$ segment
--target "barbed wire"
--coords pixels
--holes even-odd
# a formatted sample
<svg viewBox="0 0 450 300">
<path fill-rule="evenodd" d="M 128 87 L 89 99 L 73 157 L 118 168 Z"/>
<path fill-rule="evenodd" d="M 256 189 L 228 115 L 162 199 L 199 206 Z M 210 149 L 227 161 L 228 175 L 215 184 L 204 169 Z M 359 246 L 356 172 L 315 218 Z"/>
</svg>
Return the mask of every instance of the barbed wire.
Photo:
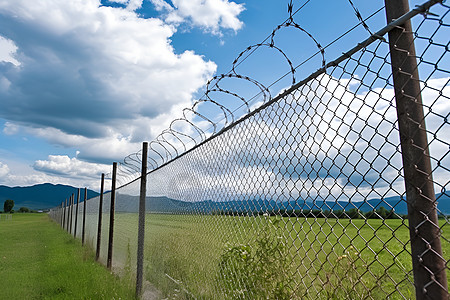
<svg viewBox="0 0 450 300">
<path fill-rule="evenodd" d="M 226 73 L 214 76 L 206 83 L 204 95 L 194 102 L 190 108 L 183 109 L 182 116 L 171 121 L 169 127 L 161 132 L 154 140 L 149 143 L 147 166 L 149 170 L 157 168 L 162 164 L 172 160 L 193 147 L 204 141 L 209 137 L 216 134 L 245 115 L 251 112 L 250 102 L 257 98 L 263 103 L 269 102 L 272 98 L 270 88 L 289 75 L 293 86 L 298 82 L 295 75 L 298 68 L 318 54 L 321 56 L 321 67 L 325 68 L 326 64 L 325 49 L 359 26 L 361 26 L 372 36 L 372 32 L 366 22 L 370 18 L 380 11 L 381 9 L 364 19 L 352 0 L 347 0 L 352 8 L 359 23 L 324 47 L 312 33 L 295 21 L 295 17 L 311 0 L 305 1 L 299 8 L 294 11 L 294 1 L 290 0 L 287 8 L 288 18 L 276 27 L 272 31 L 262 42 L 249 46 L 239 53 L 232 63 L 231 70 Z M 290 70 L 267 86 L 256 79 L 238 72 L 238 67 L 261 47 L 270 49 L 281 55 Z M 277 33 L 285 28 L 294 28 L 304 35 L 314 43 L 317 51 L 303 62 L 295 66 L 285 51 L 276 42 Z M 139 177 L 142 161 L 140 151 L 127 155 L 118 165 L 117 172 L 117 179 L 120 186 Z M 226 88 L 222 84 L 225 80 L 236 79 L 256 87 L 257 91 L 253 97 L 247 99 L 237 91 Z M 228 104 L 221 103 L 220 98 L 212 95 L 219 95 L 228 96 L 239 102 L 237 108 L 231 109 Z M 212 116 L 200 111 L 200 107 L 209 104 L 220 112 L 219 116 Z M 239 111 L 241 115 L 235 115 Z M 109 173 L 107 178 L 112 177 Z"/>
</svg>

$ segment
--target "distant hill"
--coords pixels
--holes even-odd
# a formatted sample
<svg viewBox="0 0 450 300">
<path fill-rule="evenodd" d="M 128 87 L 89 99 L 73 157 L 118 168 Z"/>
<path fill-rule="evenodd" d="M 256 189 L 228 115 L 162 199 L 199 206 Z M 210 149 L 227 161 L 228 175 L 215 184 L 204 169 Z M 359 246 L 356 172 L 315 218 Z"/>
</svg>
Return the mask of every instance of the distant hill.
<svg viewBox="0 0 450 300">
<path fill-rule="evenodd" d="M 395 196 L 382 199 L 371 199 L 364 202 L 355 202 L 341 201 L 331 202 L 320 200 L 314 200 L 310 199 L 306 200 L 300 199 L 282 202 L 277 202 L 273 200 L 253 199 L 254 200 L 213 201 L 209 200 L 193 202 L 181 201 L 162 196 L 158 197 L 146 197 L 146 207 L 147 211 L 162 213 L 200 213 L 209 214 L 217 212 L 232 212 L 247 213 L 274 212 L 286 210 L 312 210 L 317 209 L 325 211 L 328 210 L 343 210 L 347 211 L 353 208 L 357 208 L 363 212 L 367 212 L 378 209 L 382 206 L 388 210 L 394 209 L 397 214 L 406 215 L 407 211 L 406 201 L 399 196 Z M 139 197 L 118 193 L 116 197 L 116 212 L 137 212 L 139 204 Z M 440 193 L 435 195 L 438 203 L 438 208 L 441 214 L 450 215 L 450 194 Z"/>
<path fill-rule="evenodd" d="M 382 199 L 371 199 L 364 202 L 351 202 L 345 201 L 329 202 L 318 199 L 314 200 L 310 199 L 305 200 L 300 199 L 282 202 L 278 202 L 274 200 L 255 199 L 251 200 L 217 201 L 206 200 L 195 202 L 189 202 L 172 199 L 162 196 L 160 197 L 147 197 L 146 202 L 147 210 L 163 213 L 202 213 L 209 214 L 221 211 L 224 212 L 260 212 L 284 210 L 311 210 L 315 209 L 328 210 L 344 210 L 348 211 L 352 208 L 357 208 L 363 212 L 367 212 L 382 206 L 389 210 L 393 208 L 397 214 L 407 214 L 406 202 L 399 196 L 390 197 Z M 15 203 L 14 209 L 17 211 L 20 207 L 27 207 L 34 210 L 54 208 L 67 198 L 73 193 L 77 194 L 77 188 L 66 185 L 55 185 L 47 183 L 32 186 L 22 187 L 14 187 L 0 186 L 0 210 L 3 210 L 3 204 L 6 199 L 12 199 Z M 116 212 L 137 212 L 139 204 L 139 197 L 123 194 L 119 190 L 116 197 Z M 446 193 L 436 194 L 438 205 L 441 214 L 450 215 L 450 195 Z M 97 192 L 88 189 L 88 199 L 98 196 Z M 85 197 L 82 193 L 81 198 Z"/>
<path fill-rule="evenodd" d="M 31 209 L 38 210 L 42 209 L 43 210 L 55 207 L 61 205 L 61 202 L 70 197 L 73 192 L 76 196 L 77 188 L 66 185 L 55 185 L 48 183 L 31 186 L 21 187 L 9 187 L 0 185 L 0 210 L 3 210 L 3 204 L 6 199 L 11 199 L 15 201 L 14 210 L 16 211 L 21 207 L 27 207 Z M 88 189 L 88 199 L 99 195 L 96 192 Z M 81 197 L 83 200 L 84 193 L 82 189 Z"/>
</svg>

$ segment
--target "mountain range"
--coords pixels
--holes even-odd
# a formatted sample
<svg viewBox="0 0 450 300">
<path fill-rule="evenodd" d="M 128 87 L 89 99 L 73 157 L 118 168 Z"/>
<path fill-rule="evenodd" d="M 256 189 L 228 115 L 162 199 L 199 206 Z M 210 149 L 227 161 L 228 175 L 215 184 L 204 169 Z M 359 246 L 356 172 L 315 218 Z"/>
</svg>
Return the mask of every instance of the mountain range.
<svg viewBox="0 0 450 300">
<path fill-rule="evenodd" d="M 342 201 L 330 202 L 319 199 L 298 199 L 282 202 L 269 199 L 238 200 L 224 201 L 215 201 L 207 200 L 192 202 L 177 200 L 162 196 L 157 197 L 146 197 L 146 203 L 147 211 L 163 213 L 197 213 L 210 214 L 218 212 L 258 212 L 292 210 L 312 210 L 317 209 L 324 210 L 349 210 L 354 207 L 364 212 L 372 211 L 382 206 L 388 210 L 394 209 L 397 214 L 407 214 L 407 210 L 406 201 L 400 196 L 396 196 L 380 199 L 371 199 L 364 202 L 354 202 Z M 69 198 L 72 193 L 76 195 L 77 191 L 76 187 L 65 185 L 55 185 L 47 183 L 32 186 L 22 187 L 14 187 L 0 186 L 0 210 L 2 210 L 5 199 L 12 199 L 15 203 L 14 209 L 17 210 L 21 207 L 26 207 L 36 210 L 44 210 L 59 206 L 67 198 Z M 123 194 L 118 191 L 116 198 L 116 211 L 121 212 L 138 212 L 139 197 Z M 450 195 L 447 193 L 437 193 L 436 197 L 438 204 L 438 208 L 441 214 L 450 215 Z M 88 199 L 98 196 L 97 192 L 88 189 Z M 83 190 L 81 196 L 83 198 Z"/>
<path fill-rule="evenodd" d="M 73 194 L 77 194 L 77 188 L 72 186 L 64 185 L 55 185 L 48 183 L 22 187 L 9 187 L 0 185 L 0 210 L 3 210 L 3 204 L 5 200 L 9 199 L 13 200 L 15 204 L 13 209 L 17 211 L 21 207 L 26 207 L 35 210 L 46 210 L 61 205 L 61 202 L 68 198 Z M 96 192 L 88 189 L 87 193 L 88 199 L 99 195 Z M 84 188 L 80 195 L 83 200 L 84 194 Z"/>
<path fill-rule="evenodd" d="M 174 213 L 178 214 L 191 213 L 209 214 L 218 213 L 246 213 L 277 212 L 297 210 L 319 210 L 348 211 L 353 208 L 358 209 L 363 212 L 369 212 L 384 206 L 389 212 L 392 208 L 399 215 L 407 215 L 407 205 L 405 200 L 400 196 L 396 196 L 379 199 L 372 199 L 365 201 L 357 202 L 339 201 L 333 202 L 321 200 L 305 200 L 301 199 L 279 202 L 272 200 L 257 199 L 249 200 L 217 201 L 206 200 L 194 202 L 190 202 L 172 199 L 164 196 L 146 198 L 146 210 L 151 212 L 162 213 Z M 116 197 L 116 202 L 115 207 L 117 212 L 137 212 L 139 204 L 139 197 L 118 193 Z M 436 197 L 438 205 L 439 214 L 450 215 L 450 195 L 445 193 L 437 193 Z"/>
</svg>

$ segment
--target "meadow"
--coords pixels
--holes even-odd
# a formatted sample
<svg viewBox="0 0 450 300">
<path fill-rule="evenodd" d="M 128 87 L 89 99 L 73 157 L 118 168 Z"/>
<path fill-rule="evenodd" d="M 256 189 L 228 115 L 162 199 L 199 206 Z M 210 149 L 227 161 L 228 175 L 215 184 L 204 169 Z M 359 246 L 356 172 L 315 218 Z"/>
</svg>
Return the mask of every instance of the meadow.
<svg viewBox="0 0 450 300">
<path fill-rule="evenodd" d="M 199 215 L 191 214 L 166 214 L 146 213 L 144 263 L 145 289 L 156 291 L 160 298 L 175 299 L 384 299 L 414 299 L 414 291 L 410 251 L 408 221 L 403 219 L 364 219 L 266 216 Z M 137 237 L 137 213 L 116 213 L 114 231 L 113 271 L 127 282 L 133 282 L 135 277 Z M 106 265 L 109 214 L 104 213 L 100 262 Z M 443 253 L 446 260 L 450 259 L 450 235 L 446 220 L 441 220 Z M 91 247 L 95 246 L 97 218 L 95 214 L 88 214 L 87 240 Z"/>
<path fill-rule="evenodd" d="M 80 241 L 75 239 L 60 228 L 58 224 L 50 220 L 47 214 L 16 214 L 10 219 L 3 218 L 0 222 L 0 272 L 1 284 L 0 299 L 134 299 L 134 288 L 133 283 L 112 274 L 103 266 L 94 261 L 94 252 L 89 247 L 82 247 Z"/>
<path fill-rule="evenodd" d="M 385 299 L 414 299 L 414 292 L 409 240 L 408 221 L 400 219 L 380 220 L 270 217 L 182 215 L 146 214 L 145 278 L 166 296 L 181 299 L 242 299 L 249 298 L 286 299 L 360 299 L 364 298 Z M 117 227 L 115 234 L 120 235 L 121 230 L 127 232 L 128 239 L 127 246 L 117 244 L 114 251 L 133 253 L 130 249 L 130 229 Z M 443 231 L 444 258 L 450 258 L 449 231 Z M 115 216 L 122 225 L 137 216 L 131 214 L 121 214 Z"/>
</svg>

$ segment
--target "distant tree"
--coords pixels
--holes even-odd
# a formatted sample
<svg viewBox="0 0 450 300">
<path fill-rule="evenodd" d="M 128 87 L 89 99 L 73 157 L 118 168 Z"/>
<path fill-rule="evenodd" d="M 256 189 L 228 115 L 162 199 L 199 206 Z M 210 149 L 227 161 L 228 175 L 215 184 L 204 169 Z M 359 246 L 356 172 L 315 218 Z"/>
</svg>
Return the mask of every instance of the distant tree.
<svg viewBox="0 0 450 300">
<path fill-rule="evenodd" d="M 387 219 L 389 214 L 389 211 L 384 207 L 382 206 L 376 210 L 376 213 L 381 217 L 379 218 L 386 219 Z"/>
<path fill-rule="evenodd" d="M 356 219 L 361 218 L 361 213 L 359 209 L 355 208 L 351 208 L 350 210 L 346 211 L 347 216 L 351 219 Z"/>
<path fill-rule="evenodd" d="M 19 212 L 23 213 L 27 213 L 30 212 L 30 209 L 26 207 L 20 207 L 19 210 Z"/>
<path fill-rule="evenodd" d="M 375 213 L 375 209 L 372 210 L 365 213 L 365 218 L 368 219 L 374 219 L 378 218 L 376 214 Z"/>
<path fill-rule="evenodd" d="M 14 206 L 14 201 L 10 199 L 6 199 L 8 200 L 5 200 L 4 205 L 4 212 L 6 213 L 11 212 Z"/>
</svg>

